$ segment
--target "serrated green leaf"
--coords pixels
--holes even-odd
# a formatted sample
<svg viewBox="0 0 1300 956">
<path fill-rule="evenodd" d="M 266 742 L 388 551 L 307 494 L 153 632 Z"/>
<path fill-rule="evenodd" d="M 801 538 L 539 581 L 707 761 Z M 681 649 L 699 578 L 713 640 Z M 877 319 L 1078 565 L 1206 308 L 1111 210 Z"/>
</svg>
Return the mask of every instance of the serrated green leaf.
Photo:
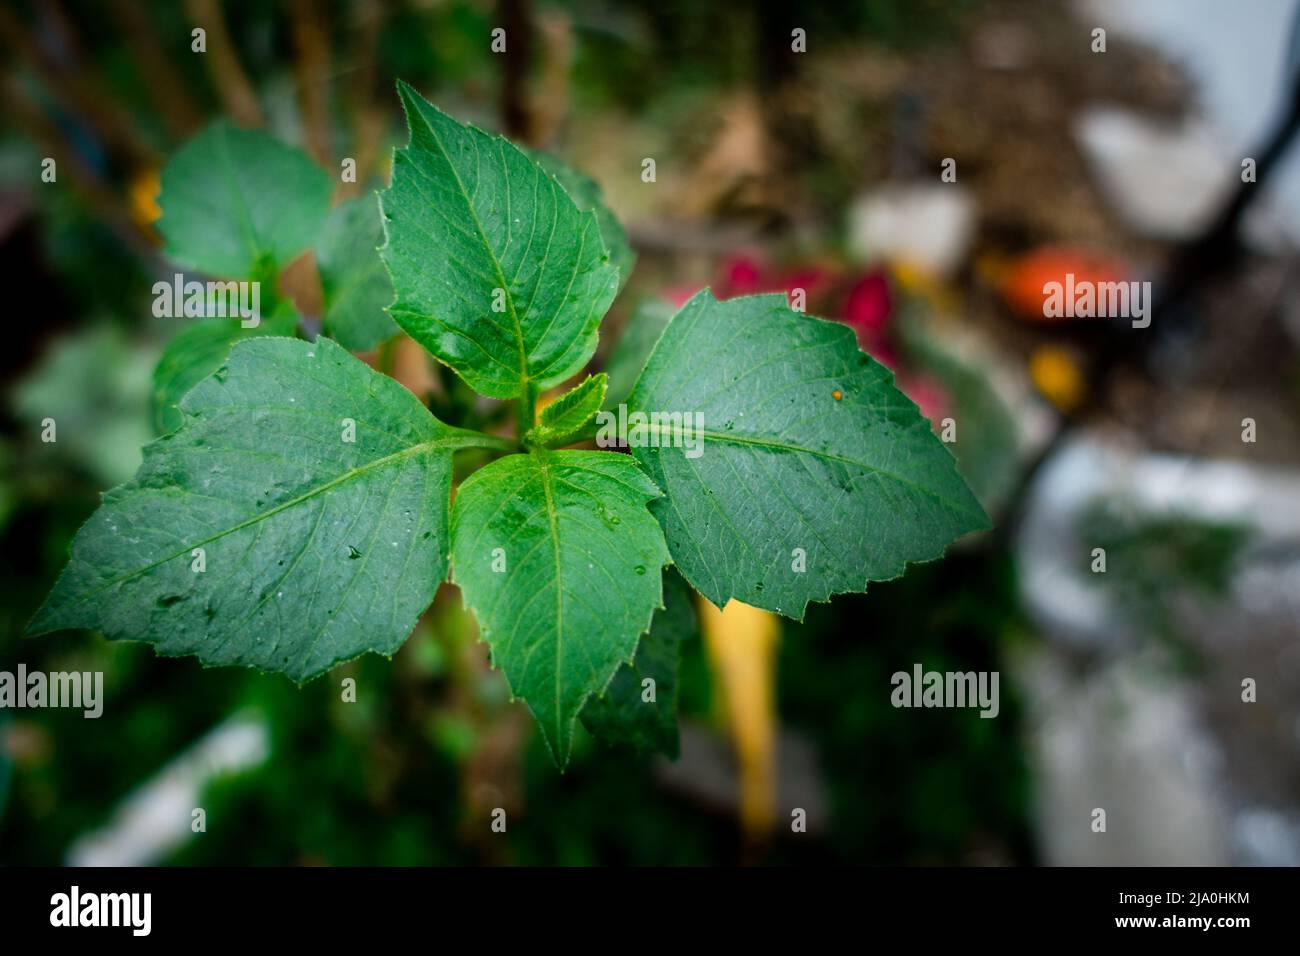
<svg viewBox="0 0 1300 956">
<path fill-rule="evenodd" d="M 610 254 L 610 261 L 619 271 L 619 290 L 625 286 L 635 264 L 636 256 L 632 248 L 626 231 L 619 220 L 605 204 L 603 191 L 598 183 L 583 173 L 567 165 L 553 154 L 540 150 L 528 150 L 528 154 L 532 156 L 557 179 L 580 210 L 592 210 L 597 216 L 602 238 Z"/>
<path fill-rule="evenodd" d="M 607 407 L 614 406 L 626 400 L 656 343 L 673 316 L 674 310 L 670 303 L 657 299 L 649 299 L 639 303 L 628 318 L 605 367 L 609 380 L 606 402 Z"/>
<path fill-rule="evenodd" d="M 955 461 L 911 402 L 893 384 L 892 372 L 859 351 L 850 328 L 793 312 L 782 295 L 760 295 L 718 302 L 706 288 L 686 304 L 663 333 L 627 403 L 632 411 L 702 415 L 698 431 L 647 428 L 641 442 L 631 441 L 633 453 L 665 493 L 650 506 L 663 525 L 675 562 L 688 581 L 719 608 L 732 598 L 801 620 L 808 601 L 826 601 L 835 593 L 865 590 L 868 582 L 897 577 L 909 562 L 935 559 L 956 537 L 989 527 L 988 519 L 955 468 Z"/>
<path fill-rule="evenodd" d="M 316 247 L 316 259 L 324 300 L 324 325 L 329 334 L 347 348 L 356 351 L 367 351 L 399 331 L 385 310 L 393 302 L 394 296 L 391 280 L 377 250 L 383 241 L 383 231 L 376 197 L 372 195 L 342 203 L 330 213 Z"/>
<path fill-rule="evenodd" d="M 298 321 L 296 313 L 286 304 L 273 316 L 263 320 L 255 327 L 245 329 L 239 319 L 207 319 L 190 324 L 168 342 L 153 372 L 153 395 L 155 419 L 159 432 L 164 433 L 179 427 L 183 417 L 178 407 L 181 400 L 192 388 L 223 365 L 236 341 L 262 336 L 287 336 L 292 334 Z"/>
<path fill-rule="evenodd" d="M 552 176 L 505 139 L 459 123 L 427 102 L 405 84 L 398 84 L 411 135 L 408 146 L 395 152 L 392 186 L 380 196 L 387 244 L 381 250 L 397 295 L 389 313 L 401 327 L 482 394 L 504 399 L 557 384 L 575 375 L 595 351 L 598 325 L 617 291 L 617 269 L 611 265 L 594 212 L 582 212 Z"/>
<path fill-rule="evenodd" d="M 682 641 L 696 633 L 696 620 L 689 590 L 678 574 L 665 570 L 663 589 L 664 607 L 656 612 L 649 632 L 641 637 L 633 662 L 620 667 L 603 694 L 590 700 L 580 715 L 587 730 L 605 743 L 629 746 L 642 751 L 659 751 L 675 759 L 679 752 L 677 705 L 677 681 Z M 653 680 L 654 699 L 649 701 L 646 680 Z"/>
<path fill-rule="evenodd" d="M 474 610 L 496 666 L 503 670 L 513 694 L 529 703 L 558 766 L 567 764 L 574 723 L 588 698 L 604 689 L 620 665 L 633 659 L 639 636 L 649 627 L 655 608 L 661 604 L 661 568 L 670 561 L 661 531 L 645 505 L 660 493 L 628 456 L 609 452 L 536 450 L 528 454 L 505 456 L 473 474 L 458 490 L 452 516 L 453 581 L 462 589 L 466 605 Z"/>
<path fill-rule="evenodd" d="M 545 446 L 560 445 L 579 432 L 599 411 L 603 402 L 606 386 L 606 376 L 604 372 L 588 377 L 573 389 L 542 409 L 538 426 L 532 429 L 527 437 L 530 444 Z"/>
<path fill-rule="evenodd" d="M 98 629 L 111 639 L 145 640 L 166 656 L 195 655 L 206 664 L 241 664 L 284 673 L 301 682 L 368 650 L 391 654 L 401 645 L 445 576 L 452 451 L 480 439 L 436 421 L 412 394 L 323 337 L 314 344 L 292 339 L 260 338 L 237 343 L 226 366 L 194 388 L 182 402 L 183 426 L 145 447 L 144 462 L 132 481 L 109 492 L 72 543 L 71 560 L 29 628 L 33 634 L 68 628 Z"/>
<path fill-rule="evenodd" d="M 286 264 L 313 244 L 327 214 L 332 187 L 331 178 L 304 154 L 261 131 L 240 129 L 218 120 L 178 150 L 162 171 L 160 203 L 163 214 L 157 225 L 165 240 L 165 252 L 171 260 L 211 275 L 233 278 L 272 277 Z"/>
</svg>

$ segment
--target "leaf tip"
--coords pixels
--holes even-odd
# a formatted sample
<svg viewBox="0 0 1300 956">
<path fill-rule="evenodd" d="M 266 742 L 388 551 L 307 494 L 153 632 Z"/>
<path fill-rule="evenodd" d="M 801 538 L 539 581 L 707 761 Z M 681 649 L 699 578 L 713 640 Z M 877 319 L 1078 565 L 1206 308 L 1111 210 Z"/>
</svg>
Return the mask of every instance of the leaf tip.
<svg viewBox="0 0 1300 956">
<path fill-rule="evenodd" d="M 22 633 L 29 638 L 39 636 L 63 629 L 57 622 L 57 614 L 51 609 L 48 596 L 24 627 Z"/>
</svg>

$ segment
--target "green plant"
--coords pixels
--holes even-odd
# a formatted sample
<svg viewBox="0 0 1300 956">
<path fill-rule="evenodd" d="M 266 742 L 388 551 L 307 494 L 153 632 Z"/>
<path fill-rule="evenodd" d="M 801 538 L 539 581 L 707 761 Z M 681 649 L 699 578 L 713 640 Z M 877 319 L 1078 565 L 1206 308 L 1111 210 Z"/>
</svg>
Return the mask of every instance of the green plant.
<svg viewBox="0 0 1300 956">
<path fill-rule="evenodd" d="M 136 477 L 110 492 L 73 542 L 70 561 L 30 626 L 33 633 L 80 627 L 153 644 L 158 653 L 282 672 L 301 683 L 369 650 L 390 655 L 400 647 L 450 571 L 515 695 L 529 704 L 558 765 L 566 764 L 577 718 L 601 735 L 662 745 L 674 701 L 655 692 L 675 671 L 674 614 L 663 614 L 663 568 L 674 563 L 691 585 L 718 606 L 734 598 L 799 619 L 809 603 L 900 575 L 908 562 L 935 559 L 957 536 L 988 527 L 987 518 L 915 406 L 893 386 L 892 373 L 860 352 L 849 328 L 793 312 L 777 294 L 719 302 L 705 289 L 668 322 L 619 412 L 603 412 L 606 376 L 592 375 L 536 414 L 540 394 L 579 375 L 595 353 L 598 326 L 633 261 L 624 235 L 588 179 L 443 114 L 402 84 L 411 141 L 398 151 L 378 217 L 362 204 L 327 213 L 329 182 L 306 157 L 260 134 L 216 125 L 176 154 L 163 176 L 161 229 L 173 260 L 204 273 L 268 284 L 302 250 L 315 246 L 322 281 L 324 333 L 311 342 L 289 336 L 303 325 L 288 302 L 265 295 L 267 320 L 251 328 L 225 318 L 198 322 L 169 345 L 155 379 L 165 434 L 147 446 Z M 395 324 L 484 397 L 517 405 L 514 435 L 493 434 L 440 422 L 410 390 L 351 355 L 390 336 Z M 470 448 L 494 457 L 452 491 L 454 454 Z M 595 438 L 598 450 L 568 448 Z"/>
</svg>

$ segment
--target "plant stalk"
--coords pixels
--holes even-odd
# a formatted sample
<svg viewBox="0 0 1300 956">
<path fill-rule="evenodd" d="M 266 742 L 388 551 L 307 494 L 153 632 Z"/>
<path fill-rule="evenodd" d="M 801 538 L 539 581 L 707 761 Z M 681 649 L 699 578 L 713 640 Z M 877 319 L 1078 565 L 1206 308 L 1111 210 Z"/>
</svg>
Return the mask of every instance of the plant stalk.
<svg viewBox="0 0 1300 956">
<path fill-rule="evenodd" d="M 518 421 L 517 438 L 520 445 L 522 445 L 527 434 L 536 425 L 536 409 L 538 394 L 536 387 L 530 382 L 526 382 L 522 393 L 518 401 Z"/>
</svg>

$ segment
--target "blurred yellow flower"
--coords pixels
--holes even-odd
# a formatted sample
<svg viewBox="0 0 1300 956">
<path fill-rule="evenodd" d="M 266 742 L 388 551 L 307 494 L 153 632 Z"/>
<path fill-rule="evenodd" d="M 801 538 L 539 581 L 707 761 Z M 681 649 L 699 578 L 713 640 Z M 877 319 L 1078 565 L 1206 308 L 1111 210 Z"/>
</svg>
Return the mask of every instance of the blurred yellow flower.
<svg viewBox="0 0 1300 956">
<path fill-rule="evenodd" d="M 132 215 L 138 224 L 147 227 L 159 219 L 163 213 L 157 202 L 161 189 L 160 177 L 157 169 L 152 168 L 142 171 L 134 176 L 129 186 L 129 203 Z"/>
<path fill-rule="evenodd" d="M 1032 379 L 1039 392 L 1061 411 L 1067 413 L 1078 407 L 1085 394 L 1086 384 L 1078 364 L 1068 350 L 1055 346 L 1043 346 L 1036 349 L 1031 356 L 1029 365 Z"/>
</svg>

